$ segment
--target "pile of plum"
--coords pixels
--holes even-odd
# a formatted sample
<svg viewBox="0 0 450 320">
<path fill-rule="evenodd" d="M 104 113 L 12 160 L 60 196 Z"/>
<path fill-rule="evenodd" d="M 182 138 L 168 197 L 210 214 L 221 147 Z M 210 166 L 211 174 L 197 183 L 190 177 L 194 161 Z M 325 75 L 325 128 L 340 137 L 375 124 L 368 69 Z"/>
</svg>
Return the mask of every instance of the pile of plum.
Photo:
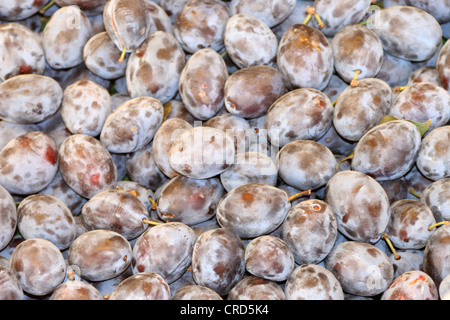
<svg viewBox="0 0 450 320">
<path fill-rule="evenodd" d="M 0 300 L 327 300 L 450 300 L 450 41 L 450 1 L 435 0 L 341 0 L 296 1 L 292 0 L 16 0 L 0 2 Z"/>
</svg>

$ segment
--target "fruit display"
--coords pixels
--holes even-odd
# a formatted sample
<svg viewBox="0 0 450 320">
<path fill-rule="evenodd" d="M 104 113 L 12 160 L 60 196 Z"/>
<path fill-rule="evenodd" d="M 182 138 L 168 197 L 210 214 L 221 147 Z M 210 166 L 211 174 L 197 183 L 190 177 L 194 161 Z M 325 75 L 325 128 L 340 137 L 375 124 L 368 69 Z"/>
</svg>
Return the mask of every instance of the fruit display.
<svg viewBox="0 0 450 320">
<path fill-rule="evenodd" d="M 16 0 L 0 3 L 0 300 L 212 300 L 219 301 L 270 300 L 449 300 L 450 288 L 450 44 L 447 39 L 450 10 L 449 1 L 389 0 L 94 0 Z M 201 309 L 191 309 L 168 308 L 170 312 L 194 314 Z"/>
</svg>

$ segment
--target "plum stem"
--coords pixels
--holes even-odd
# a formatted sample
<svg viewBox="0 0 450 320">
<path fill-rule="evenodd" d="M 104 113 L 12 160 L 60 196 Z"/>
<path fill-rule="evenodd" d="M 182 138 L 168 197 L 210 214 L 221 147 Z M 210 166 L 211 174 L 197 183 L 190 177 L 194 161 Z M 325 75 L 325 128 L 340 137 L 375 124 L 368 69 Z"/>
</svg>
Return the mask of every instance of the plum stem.
<svg viewBox="0 0 450 320">
<path fill-rule="evenodd" d="M 157 209 L 157 205 L 153 198 L 149 196 L 148 198 L 151 204 L 152 204 L 151 208 L 152 210 L 156 210 Z"/>
<path fill-rule="evenodd" d="M 43 14 L 51 7 L 55 4 L 55 1 L 53 0 L 51 1 L 46 5 L 40 9 L 39 13 L 42 14 Z"/>
<path fill-rule="evenodd" d="M 359 70 L 356 70 L 352 80 L 351 80 L 350 84 L 353 88 L 354 87 L 358 86 L 359 82 L 358 83 L 357 78 L 361 72 L 361 70 L 357 69 Z"/>
<path fill-rule="evenodd" d="M 341 92 L 336 99 L 332 102 L 332 104 L 333 108 L 336 104 L 339 98 L 341 97 L 342 93 L 343 92 Z"/>
<path fill-rule="evenodd" d="M 430 231 L 434 228 L 438 227 L 442 225 L 450 225 L 450 221 L 442 221 L 440 222 L 439 222 L 429 226 L 428 229 L 428 231 Z"/>
<path fill-rule="evenodd" d="M 401 258 L 397 253 L 393 245 L 388 236 L 384 231 L 381 236 L 386 242 L 393 253 L 395 257 L 395 260 L 400 260 Z"/>
<path fill-rule="evenodd" d="M 414 196 L 418 198 L 419 198 L 422 196 L 416 192 L 413 187 L 410 187 L 408 190 L 409 193 Z"/>
<path fill-rule="evenodd" d="M 158 225 L 165 224 L 165 222 L 159 222 L 155 220 L 151 220 L 147 219 L 143 218 L 145 219 L 142 219 L 143 222 L 148 224 L 151 225 L 155 226 Z"/>
<path fill-rule="evenodd" d="M 353 159 L 354 155 L 354 154 L 353 150 L 349 155 L 340 160 L 336 167 L 336 171 L 337 171 L 342 163 L 347 160 Z"/>
<path fill-rule="evenodd" d="M 307 6 L 306 9 L 307 15 L 304 21 L 303 22 L 304 25 L 307 25 L 313 16 L 315 17 L 319 25 L 319 28 L 323 28 L 324 26 L 322 21 L 320 17 L 317 13 L 314 7 Z"/>
<path fill-rule="evenodd" d="M 121 54 L 121 55 L 119 59 L 119 62 L 122 63 L 124 61 L 127 50 L 126 46 L 125 48 L 124 46 Z"/>
<path fill-rule="evenodd" d="M 405 90 L 406 89 L 410 87 L 408 86 L 397 86 L 395 87 L 394 87 L 393 91 L 394 93 L 398 93 Z"/>
<path fill-rule="evenodd" d="M 307 191 L 303 191 L 293 195 L 288 198 L 289 203 L 290 202 L 301 196 L 305 195 L 309 195 L 311 194 L 311 190 L 305 190 Z"/>
</svg>

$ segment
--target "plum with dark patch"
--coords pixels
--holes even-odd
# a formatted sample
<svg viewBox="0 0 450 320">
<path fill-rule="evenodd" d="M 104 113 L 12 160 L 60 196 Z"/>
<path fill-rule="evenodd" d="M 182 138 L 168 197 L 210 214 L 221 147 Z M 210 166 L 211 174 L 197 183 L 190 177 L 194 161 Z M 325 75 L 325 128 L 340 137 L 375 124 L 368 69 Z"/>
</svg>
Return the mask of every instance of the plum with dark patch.
<svg viewBox="0 0 450 320">
<path fill-rule="evenodd" d="M 171 284 L 183 275 L 191 264 L 193 248 L 198 235 L 188 226 L 179 222 L 169 222 L 164 224 L 154 226 L 150 228 L 138 238 L 133 248 L 133 253 L 131 265 L 134 274 L 145 272 L 154 272 L 164 277 L 168 284 Z"/>
<path fill-rule="evenodd" d="M 219 228 L 207 231 L 199 235 L 195 243 L 192 255 L 192 274 L 196 284 L 208 287 L 222 296 L 227 295 L 234 286 L 244 277 L 245 271 L 245 261 L 244 257 L 245 251 L 244 245 L 239 236 L 229 229 L 225 228 Z"/>
<path fill-rule="evenodd" d="M 77 236 L 75 222 L 72 213 L 64 202 L 54 196 L 48 195 L 34 194 L 27 197 L 21 201 L 17 208 L 17 213 L 18 221 L 17 225 L 19 233 L 26 239 L 41 238 L 50 241 L 61 251 L 67 249 Z"/>
<path fill-rule="evenodd" d="M 206 221 L 215 217 L 217 205 L 221 198 L 225 195 L 225 191 L 217 177 L 205 179 L 195 179 L 179 175 L 167 182 L 160 192 L 157 198 L 157 211 L 158 215 L 163 221 L 172 222 L 180 222 L 191 226 Z"/>
<path fill-rule="evenodd" d="M 279 69 L 283 74 L 290 89 L 301 88 L 313 88 L 318 90 L 322 90 L 326 87 L 330 80 L 334 70 L 334 58 L 332 48 L 330 42 L 322 32 L 316 28 L 301 24 L 296 24 L 289 28 L 284 34 L 279 43 L 277 57 L 277 64 Z"/>
<path fill-rule="evenodd" d="M 390 211 L 390 219 L 385 231 L 394 246 L 399 249 L 423 249 L 426 245 L 435 230 L 428 230 L 429 226 L 434 225 L 436 221 L 430 208 L 420 201 L 411 199 L 401 199 L 391 204 Z"/>
<path fill-rule="evenodd" d="M 431 130 L 422 140 L 421 146 L 416 161 L 416 166 L 425 177 L 433 181 L 437 181 L 446 178 L 450 177 L 450 147 L 448 142 L 450 141 L 450 125 L 444 125 Z"/>
<path fill-rule="evenodd" d="M 11 269 L 14 275 L 19 281 L 24 292 L 36 296 L 44 296 L 54 291 L 65 279 L 66 267 L 65 261 L 63 255 L 57 247 L 50 241 L 37 238 L 25 240 L 15 247 L 10 259 L 10 263 Z"/>
<path fill-rule="evenodd" d="M 275 101 L 283 95 L 287 93 L 287 89 L 281 72 L 272 67 L 266 65 L 243 68 L 233 73 L 227 80 L 224 86 L 224 101 L 227 111 L 233 115 L 248 119 L 264 116 Z"/>
<path fill-rule="evenodd" d="M 224 60 L 216 51 L 208 48 L 204 48 L 197 51 L 188 58 L 180 75 L 179 82 L 179 95 L 187 110 L 196 118 L 202 120 L 206 120 L 216 115 L 223 106 L 224 100 L 224 87 L 225 83 L 228 78 L 228 70 Z"/>
<path fill-rule="evenodd" d="M 328 182 L 325 189 L 325 201 L 331 208 L 336 217 L 338 230 L 347 237 L 355 241 L 374 243 L 378 241 L 385 230 L 390 218 L 390 204 L 386 193 L 382 186 L 375 180 L 369 176 L 361 172 L 349 170 L 337 172 Z"/>
<path fill-rule="evenodd" d="M 351 294 L 371 297 L 383 293 L 393 281 L 394 272 L 392 263 L 386 254 L 374 245 L 365 242 L 353 241 L 345 241 L 338 244 L 327 257 L 325 260 L 325 266 L 338 280 L 345 292 Z"/>
<path fill-rule="evenodd" d="M 157 99 L 163 104 L 168 102 L 175 97 L 178 91 L 180 75 L 186 63 L 186 56 L 180 44 L 174 36 L 166 31 L 158 30 L 150 34 L 145 40 L 130 56 L 126 65 L 126 82 L 129 94 L 132 98 L 148 96 Z"/>
<path fill-rule="evenodd" d="M 328 255 L 333 248 L 335 244 L 337 236 L 337 223 L 335 215 L 330 206 L 324 201 L 317 199 L 311 199 L 302 201 L 291 208 L 282 226 L 282 238 L 292 251 L 297 264 L 318 264 Z"/>
<path fill-rule="evenodd" d="M 112 111 L 112 99 L 106 88 L 91 80 L 78 80 L 67 87 L 64 91 L 64 95 L 60 110 L 62 119 L 67 129 L 73 134 L 83 134 L 95 137 L 100 134 L 107 118 Z"/>
<path fill-rule="evenodd" d="M 69 265 L 76 265 L 80 270 L 80 277 L 89 281 L 104 281 L 116 277 L 125 271 L 131 263 L 132 255 L 132 250 L 130 242 L 118 233 L 110 230 L 92 230 L 82 234 L 75 239 L 72 243 L 67 254 Z"/>
<path fill-rule="evenodd" d="M 174 35 L 185 51 L 193 54 L 199 50 L 207 48 L 218 52 L 224 45 L 224 36 L 226 23 L 230 17 L 230 13 L 226 4 L 221 1 L 213 0 L 189 0 L 182 8 L 174 21 L 173 28 Z"/>
<path fill-rule="evenodd" d="M 291 142 L 298 140 L 318 140 L 324 136 L 332 125 L 333 115 L 333 108 L 332 103 L 326 94 L 318 90 L 310 88 L 298 88 L 290 91 L 282 95 L 271 105 L 266 114 L 264 125 L 271 143 L 273 145 L 282 147 Z"/>
<path fill-rule="evenodd" d="M 344 292 L 339 280 L 333 273 L 322 266 L 315 264 L 304 264 L 295 268 L 287 280 L 285 286 L 286 300 L 344 300 Z"/>
<path fill-rule="evenodd" d="M 86 43 L 93 35 L 93 30 L 91 22 L 84 12 L 77 6 L 72 5 L 60 8 L 52 15 L 45 28 L 42 34 L 42 43 L 47 63 L 54 69 L 65 69 L 75 67 L 83 62 L 83 49 Z"/>
<path fill-rule="evenodd" d="M 274 281 L 258 277 L 251 275 L 247 275 L 233 287 L 230 291 L 227 296 L 227 300 L 247 300 L 285 300 L 285 294 L 280 284 Z"/>
<path fill-rule="evenodd" d="M 17 137 L 6 144 L 0 152 L 0 184 L 12 194 L 25 195 L 29 195 L 40 191 L 49 185 L 57 173 L 59 164 L 58 157 L 59 154 L 56 143 L 53 137 L 46 133 L 41 131 L 33 131 Z"/>
<path fill-rule="evenodd" d="M 450 270 L 450 241 L 449 243 L 450 235 L 450 224 L 449 224 L 438 227 L 437 229 L 433 234 L 427 243 L 424 252 L 423 267 L 423 271 L 429 275 L 434 281 L 438 287 L 445 277 L 449 274 Z"/>
<path fill-rule="evenodd" d="M 273 186 L 259 183 L 248 183 L 235 188 L 224 195 L 218 204 L 216 212 L 216 217 L 218 222 L 222 227 L 230 229 L 242 238 L 252 238 L 270 233 L 282 224 L 286 217 L 291 206 L 286 192 Z"/>
<path fill-rule="evenodd" d="M 101 142 L 90 135 L 78 134 L 74 134 L 64 140 L 60 147 L 58 155 L 59 163 L 59 169 L 65 182 L 76 192 L 82 196 L 89 199 L 99 192 L 107 189 L 111 189 L 115 187 L 117 180 L 117 170 L 111 155 Z"/>
<path fill-rule="evenodd" d="M 59 83 L 54 79 L 44 75 L 28 74 L 17 75 L 1 83 L 0 84 L 0 94 L 2 98 L 0 102 L 0 119 L 11 123 L 28 124 L 35 124 L 47 120 L 57 113 L 63 100 L 63 91 Z"/>
<path fill-rule="evenodd" d="M 264 235 L 255 238 L 248 243 L 245 249 L 245 261 L 246 271 L 255 276 L 264 279 L 277 282 L 281 282 L 286 280 L 294 269 L 295 265 L 294 256 L 292 251 L 286 243 L 286 242 L 276 236 L 268 235 Z"/>
<path fill-rule="evenodd" d="M 414 166 L 421 144 L 422 139 L 421 134 L 416 126 L 408 120 L 392 120 L 375 126 L 365 133 L 357 143 L 352 160 L 352 169 L 366 174 L 379 181 L 392 180 L 403 176 Z"/>
<path fill-rule="evenodd" d="M 279 177 L 288 184 L 300 190 L 305 190 L 316 189 L 325 185 L 335 175 L 337 162 L 333 153 L 326 147 L 318 142 L 310 140 L 296 140 L 287 144 L 278 152 L 275 163 L 278 168 Z"/>
<path fill-rule="evenodd" d="M 226 53 L 238 69 L 262 65 L 270 67 L 275 67 L 278 47 L 278 41 L 273 31 L 261 20 L 256 17 L 255 14 L 234 14 L 227 20 L 224 36 L 224 42 Z"/>
<path fill-rule="evenodd" d="M 348 86 L 342 93 L 335 104 L 333 116 L 333 125 L 337 132 L 345 139 L 356 142 L 370 129 L 379 124 L 383 117 L 387 115 L 391 107 L 394 96 L 391 87 L 385 81 L 375 78 L 366 78 L 359 81 L 358 86 Z"/>
<path fill-rule="evenodd" d="M 21 74 L 43 74 L 45 69 L 45 61 L 44 50 L 41 39 L 38 35 L 28 28 L 18 23 L 7 23 L 0 26 L 0 42 L 3 49 L 0 54 L 0 59 L 2 63 L 0 67 L 0 81 L 4 81 L 14 76 Z"/>
<path fill-rule="evenodd" d="M 144 147 L 150 143 L 163 120 L 164 114 L 164 109 L 162 103 L 155 98 L 146 96 L 131 99 L 123 103 L 111 112 L 106 118 L 100 132 L 100 139 L 102 143 L 109 152 L 120 153 L 129 153 L 134 152 Z"/>
<path fill-rule="evenodd" d="M 404 273 L 394 279 L 390 285 L 383 293 L 380 298 L 382 300 L 439 300 L 439 296 L 437 287 L 432 278 L 425 272 L 418 270 L 413 270 Z"/>
<path fill-rule="evenodd" d="M 134 239 L 138 237 L 147 229 L 148 225 L 142 219 L 149 219 L 149 212 L 143 202 L 130 192 L 116 189 L 100 191 L 92 197 L 86 202 L 81 211 L 82 220 L 88 230 L 110 230 L 118 233 L 128 240 Z"/>
<path fill-rule="evenodd" d="M 0 247 L 0 251 L 7 247 L 10 242 L 13 238 L 16 232 L 17 226 L 17 212 L 15 203 L 14 199 L 10 193 L 2 186 L 0 186 Z"/>
<path fill-rule="evenodd" d="M 122 281 L 111 294 L 107 300 L 170 300 L 171 296 L 170 288 L 168 284 L 160 274 L 153 272 L 142 272 L 131 276 Z"/>
</svg>

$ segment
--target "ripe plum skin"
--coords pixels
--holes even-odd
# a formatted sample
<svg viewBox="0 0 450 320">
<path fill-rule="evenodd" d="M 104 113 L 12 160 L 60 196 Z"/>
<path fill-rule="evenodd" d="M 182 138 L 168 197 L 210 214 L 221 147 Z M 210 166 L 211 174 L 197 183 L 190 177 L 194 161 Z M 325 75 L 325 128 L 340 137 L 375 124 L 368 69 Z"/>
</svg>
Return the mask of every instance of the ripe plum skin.
<svg viewBox="0 0 450 320">
<path fill-rule="evenodd" d="M 15 76 L 6 80 L 0 84 L 0 94 L 2 98 L 0 102 L 0 118 L 5 121 L 12 123 L 27 124 L 36 124 L 50 118 L 57 113 L 63 100 L 63 91 L 59 83 L 54 79 L 45 75 L 31 74 L 24 74 Z"/>
<path fill-rule="evenodd" d="M 20 202 L 17 208 L 18 224 L 18 230 L 25 239 L 41 238 L 52 242 L 58 249 L 63 250 L 68 248 L 76 237 L 76 226 L 72 213 L 64 202 L 55 196 L 34 194 L 28 196 Z"/>
<path fill-rule="evenodd" d="M 277 38 L 273 32 L 264 22 L 253 15 L 247 14 L 237 14 L 230 17 L 227 22 L 224 37 L 224 43 L 226 52 L 229 57 L 239 69 L 245 68 L 258 65 L 263 65 L 275 68 L 278 45 Z"/>
<path fill-rule="evenodd" d="M 224 92 L 225 106 L 228 112 L 234 115 L 249 119 L 257 118 L 265 115 L 272 104 L 280 97 L 287 92 L 287 89 L 281 72 L 270 66 L 264 65 L 262 66 L 255 66 L 243 68 L 233 73 L 227 80 L 224 86 Z"/>
<path fill-rule="evenodd" d="M 144 272 L 135 274 L 127 278 L 119 284 L 109 297 L 109 300 L 170 300 L 171 296 L 170 288 L 168 284 L 160 274 L 153 272 Z"/>
<path fill-rule="evenodd" d="M 11 195 L 3 186 L 0 186 L 0 213 L 1 211 L 0 220 L 0 251 L 7 247 L 9 243 L 13 238 L 14 234 L 16 233 L 17 223 L 17 212 L 13 197 Z"/>
<path fill-rule="evenodd" d="M 95 137 L 100 134 L 107 118 L 110 114 L 112 110 L 112 99 L 108 91 L 104 87 L 93 81 L 82 79 L 74 82 L 64 90 L 64 95 L 60 110 L 62 119 L 67 129 L 73 134 L 86 134 Z"/>
<path fill-rule="evenodd" d="M 323 90 L 329 82 L 333 73 L 334 65 L 334 57 L 330 42 L 321 31 L 312 27 L 301 24 L 297 24 L 290 27 L 284 34 L 279 43 L 277 57 L 277 64 L 279 69 L 283 74 L 290 89 L 301 88 L 311 88 L 319 90 Z"/>
<path fill-rule="evenodd" d="M 56 288 L 53 292 L 49 298 L 49 300 L 103 300 L 103 297 L 98 290 L 93 285 L 81 280 L 72 280 L 70 281 L 66 281 Z"/>
<path fill-rule="evenodd" d="M 155 226 L 150 228 L 138 238 L 133 248 L 133 255 L 131 265 L 134 274 L 145 272 L 155 272 L 164 277 L 168 284 L 172 283 L 182 276 L 191 263 L 193 249 L 197 236 L 193 230 L 188 226 L 179 222 L 171 222 L 164 224 Z"/>
<path fill-rule="evenodd" d="M 450 177 L 450 147 L 448 143 L 450 140 L 450 125 L 443 125 L 445 126 L 438 127 L 429 132 L 422 140 L 422 144 L 417 157 L 416 164 L 417 167 L 424 176 L 433 181 L 437 181 L 446 178 Z"/>
<path fill-rule="evenodd" d="M 439 296 L 437 287 L 432 278 L 425 272 L 418 270 L 413 270 L 404 273 L 394 279 L 390 286 L 383 293 L 380 299 L 383 300 L 439 300 Z"/>
<path fill-rule="evenodd" d="M 233 287 L 227 296 L 227 300 L 285 300 L 285 294 L 281 286 L 277 282 L 262 278 L 251 275 L 246 276 Z"/>
<path fill-rule="evenodd" d="M 282 224 L 286 217 L 290 208 L 290 203 L 286 192 L 273 186 L 257 183 L 250 183 L 239 186 L 230 191 L 219 201 L 216 212 L 216 217 L 218 222 L 221 226 L 232 230 L 238 235 L 243 238 L 251 238 L 267 234 L 273 231 Z"/>
<path fill-rule="evenodd" d="M 438 287 L 445 277 L 449 274 L 450 270 L 450 257 L 449 252 L 450 245 L 448 240 L 450 236 L 450 225 L 443 225 L 438 228 L 433 234 L 425 247 L 423 263 L 423 271 L 429 275 L 434 281 Z"/>
<path fill-rule="evenodd" d="M 393 120 L 375 126 L 365 133 L 358 142 L 354 150 L 354 155 L 352 161 L 352 169 L 362 172 L 369 175 L 378 181 L 392 180 L 404 176 L 414 165 L 420 148 L 422 139 L 419 131 L 414 124 L 405 120 Z"/>
<path fill-rule="evenodd" d="M 365 242 L 353 241 L 345 241 L 338 244 L 327 257 L 325 260 L 325 265 L 326 269 L 330 270 L 339 281 L 343 290 L 347 293 L 363 296 L 375 296 L 385 291 L 393 281 L 394 272 L 392 263 L 387 255 L 374 245 Z"/>
<path fill-rule="evenodd" d="M 302 201 L 291 208 L 283 224 L 282 237 L 291 249 L 294 255 L 297 264 L 316 264 L 322 261 L 329 253 L 335 244 L 337 236 L 337 222 L 334 214 L 329 205 L 324 201 L 317 199 L 311 199 Z"/>
<path fill-rule="evenodd" d="M 224 47 L 224 36 L 226 23 L 230 17 L 230 13 L 227 7 L 223 2 L 212 0 L 189 0 L 183 7 L 178 14 L 175 20 L 173 30 L 175 36 L 185 51 L 190 53 L 194 53 L 201 49 L 208 48 L 217 51 Z"/>
<path fill-rule="evenodd" d="M 66 266 L 63 255 L 57 247 L 51 242 L 44 239 L 36 238 L 22 241 L 14 250 L 11 256 L 10 261 L 11 269 L 21 284 L 23 291 L 29 294 L 37 296 L 44 296 L 52 292 L 64 281 L 66 270 Z"/>
<path fill-rule="evenodd" d="M 136 151 L 144 147 L 150 143 L 163 120 L 164 113 L 162 103 L 154 97 L 137 97 L 129 100 L 123 103 L 115 109 L 107 116 L 101 129 L 100 140 L 109 152 L 120 153 L 128 153 Z"/>
<path fill-rule="evenodd" d="M 265 116 L 264 127 L 272 145 L 278 146 L 282 147 L 291 142 L 298 140 L 311 140 L 316 141 L 324 136 L 332 125 L 333 117 L 333 107 L 331 102 L 327 95 L 318 90 L 310 88 L 300 88 L 289 91 L 278 98 L 269 108 Z"/>
<path fill-rule="evenodd" d="M 432 211 L 434 215 L 437 222 L 445 221 L 450 219 L 450 178 L 444 178 L 430 183 L 421 193 L 420 201 L 426 204 Z"/>
<path fill-rule="evenodd" d="M 362 79 L 375 77 L 382 67 L 384 56 L 383 48 L 381 42 L 376 33 L 365 26 L 356 25 L 343 27 L 333 38 L 331 45 L 335 60 L 334 65 L 337 72 L 348 84 L 354 77 L 356 69 L 361 72 L 357 75 Z"/>
<path fill-rule="evenodd" d="M 149 213 L 144 203 L 138 198 L 130 192 L 114 189 L 109 190 L 104 190 L 97 193 L 86 202 L 81 211 L 82 218 L 85 225 L 88 230 L 92 230 L 101 229 L 114 231 L 122 235 L 128 240 L 135 239 L 147 229 L 148 225 L 141 220 L 149 218 Z"/>
<path fill-rule="evenodd" d="M 450 90 L 450 85 L 449 81 L 450 77 L 450 43 L 446 42 L 443 46 L 438 56 L 438 58 L 436 64 L 436 70 L 438 78 L 438 82 L 444 89 L 449 90 Z"/>
<path fill-rule="evenodd" d="M 66 183 L 75 191 L 84 197 L 89 199 L 97 193 L 106 189 L 110 189 L 114 188 L 117 181 L 117 170 L 111 155 L 101 142 L 90 135 L 80 134 L 74 134 L 64 140 L 59 149 L 59 169 Z"/>
<path fill-rule="evenodd" d="M 356 1 L 352 0 L 345 0 L 337 2 L 332 0 L 315 0 L 312 6 L 315 8 L 323 23 L 323 28 L 320 28 L 325 35 L 332 37 L 345 26 L 357 24 L 366 14 L 371 4 L 371 0 L 360 0 Z M 314 19 L 312 19 L 313 26 L 317 28 L 319 23 Z"/>
<path fill-rule="evenodd" d="M 285 281 L 289 276 L 295 267 L 294 256 L 288 245 L 281 239 L 275 236 L 269 235 L 264 235 L 255 238 L 248 243 L 245 249 L 245 260 L 246 270 L 253 275 L 265 279 L 278 282 Z"/>
<path fill-rule="evenodd" d="M 125 271 L 131 263 L 132 254 L 132 250 L 130 242 L 117 232 L 106 230 L 92 230 L 84 233 L 79 236 L 74 240 L 69 248 L 68 255 L 68 259 L 69 265 L 76 265 L 80 270 L 80 276 L 84 279 L 90 281 L 104 281 L 116 277 Z"/>
<path fill-rule="evenodd" d="M 382 186 L 375 180 L 369 176 L 361 172 L 349 170 L 345 170 L 335 174 L 328 182 L 325 189 L 325 200 L 331 208 L 335 215 L 337 222 L 339 231 L 352 240 L 364 242 L 375 243 L 379 240 L 389 221 L 390 213 L 390 204 L 386 193 Z"/>
<path fill-rule="evenodd" d="M 4 81 L 14 76 L 21 74 L 43 74 L 45 67 L 45 61 L 44 51 L 40 37 L 27 27 L 18 23 L 7 23 L 0 26 L 0 42 L 3 49 L 0 54 L 0 58 L 3 62 L 0 68 L 0 81 Z"/>
<path fill-rule="evenodd" d="M 180 174 L 195 179 L 205 179 L 213 177 L 223 172 L 230 167 L 233 162 L 235 155 L 235 144 L 232 138 L 223 131 L 212 127 L 200 126 L 202 127 L 194 127 L 183 132 L 175 141 L 171 147 L 169 153 L 169 161 L 172 168 Z"/>
<path fill-rule="evenodd" d="M 449 91 L 438 85 L 430 82 L 421 82 L 419 83 L 412 84 L 404 90 L 400 92 L 393 101 L 390 109 L 389 114 L 401 119 L 412 120 L 421 123 L 431 119 L 431 122 L 429 130 L 430 131 L 438 127 L 446 125 L 450 118 L 450 95 Z"/>
<path fill-rule="evenodd" d="M 388 114 L 392 104 L 393 96 L 391 87 L 385 81 L 375 78 L 366 78 L 359 81 L 358 86 L 348 86 L 341 94 L 335 105 L 333 116 L 333 124 L 338 134 L 345 139 L 355 142 L 359 141 L 362 136 L 370 129 L 379 124 L 383 117 Z"/>
<path fill-rule="evenodd" d="M 223 300 L 223 298 L 213 290 L 207 287 L 193 284 L 187 285 L 177 290 L 172 296 L 171 300 Z"/>
<path fill-rule="evenodd" d="M 216 115 L 223 106 L 224 98 L 224 87 L 225 83 L 228 78 L 228 71 L 224 59 L 215 51 L 209 48 L 205 48 L 197 51 L 188 58 L 180 75 L 179 84 L 179 93 L 182 101 L 185 105 L 186 109 L 196 118 L 200 120 L 207 120 Z"/>
<path fill-rule="evenodd" d="M 9 300 L 13 301 L 14 300 L 24 300 L 24 295 L 22 287 L 19 281 L 9 267 L 5 267 L 0 265 L 0 300 L 4 301 Z M 9 266 L 9 260 L 8 263 Z"/>
<path fill-rule="evenodd" d="M 195 281 L 198 285 L 202 285 L 212 289 L 222 296 L 227 295 L 234 286 L 244 277 L 245 271 L 245 261 L 244 257 L 245 251 L 244 245 L 241 239 L 232 231 L 226 228 L 218 228 L 203 232 L 198 238 L 193 249 L 192 258 L 192 273 Z"/>
<path fill-rule="evenodd" d="M 58 170 L 58 152 L 56 143 L 53 137 L 46 133 L 41 131 L 33 131 L 17 137 L 7 143 L 0 152 L 0 184 L 12 194 L 25 195 L 29 195 L 38 192 L 48 186 L 55 176 Z"/>
<path fill-rule="evenodd" d="M 306 190 L 315 189 L 325 185 L 336 172 L 336 159 L 332 152 L 325 146 L 315 141 L 309 140 L 296 140 L 287 144 L 278 152 L 275 163 L 278 168 L 279 176 L 286 183 L 300 190 Z"/>
<path fill-rule="evenodd" d="M 70 5 L 59 9 L 52 15 L 45 28 L 42 34 L 42 42 L 47 63 L 54 69 L 65 69 L 75 67 L 83 62 L 83 49 L 86 43 L 93 35 L 93 30 L 91 22 L 84 12 L 77 6 Z"/>
<path fill-rule="evenodd" d="M 185 54 L 181 46 L 172 34 L 166 31 L 158 30 L 150 34 L 145 40 L 130 56 L 126 65 L 126 82 L 129 94 L 133 98 L 145 96 L 149 96 L 159 100 L 163 104 L 167 103 L 177 94 L 178 90 L 180 74 L 185 64 L 186 58 Z"/>
<path fill-rule="evenodd" d="M 329 270 L 321 266 L 314 264 L 304 264 L 295 268 L 287 280 L 285 286 L 286 300 L 344 300 L 344 292 L 338 278 Z"/>
<path fill-rule="evenodd" d="M 225 195 L 225 191 L 218 178 L 214 177 L 206 179 L 195 179 L 179 175 L 167 182 L 160 192 L 157 198 L 157 214 L 163 221 L 172 222 L 180 222 L 191 226 L 208 220 L 214 217 L 216 213 L 216 207 L 221 198 Z"/>
<path fill-rule="evenodd" d="M 423 61 L 432 57 L 438 49 L 442 40 L 442 29 L 436 19 L 428 13 L 420 9 L 410 6 L 393 6 L 376 11 L 373 16 L 372 30 L 378 35 L 385 51 L 395 56 L 411 61 Z"/>
<path fill-rule="evenodd" d="M 230 12 L 232 16 L 239 14 L 249 14 L 253 15 L 264 22 L 269 28 L 271 28 L 277 25 L 286 19 L 291 14 L 295 7 L 296 1 L 292 0 L 271 0 L 267 1 L 263 0 L 232 0 L 229 5 Z"/>
<path fill-rule="evenodd" d="M 435 230 L 428 230 L 428 227 L 437 223 L 430 208 L 426 205 L 418 200 L 408 199 L 402 199 L 392 203 L 390 209 L 390 220 L 386 228 L 386 233 L 394 246 L 399 249 L 420 249 L 424 248 Z"/>
</svg>

